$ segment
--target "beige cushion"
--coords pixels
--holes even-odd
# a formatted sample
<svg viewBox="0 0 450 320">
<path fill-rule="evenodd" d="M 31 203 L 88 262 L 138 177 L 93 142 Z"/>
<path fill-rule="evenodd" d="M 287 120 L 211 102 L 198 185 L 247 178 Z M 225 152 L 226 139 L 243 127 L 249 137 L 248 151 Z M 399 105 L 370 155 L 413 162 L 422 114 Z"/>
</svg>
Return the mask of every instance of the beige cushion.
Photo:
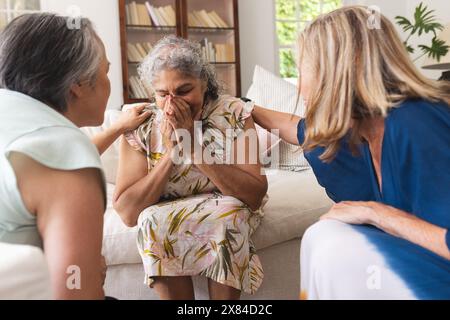
<svg viewBox="0 0 450 320">
<path fill-rule="evenodd" d="M 20 245 L 15 245 L 0 243 L 0 300 L 47 300 L 52 298 L 50 278 L 47 264 L 43 253 L 39 248 L 30 246 Z"/>
<path fill-rule="evenodd" d="M 106 181 L 109 183 L 115 183 L 116 179 L 118 162 L 119 157 L 120 139 L 117 139 L 103 154 L 101 157 L 102 164 L 104 169 Z M 90 138 L 106 129 L 119 118 L 122 112 L 118 110 L 107 110 L 105 113 L 105 117 L 103 125 L 98 127 L 87 127 L 80 129 Z"/>
<path fill-rule="evenodd" d="M 312 170 L 310 169 L 300 172 L 293 172 L 282 170 L 273 170 L 268 173 L 269 188 L 268 192 L 269 196 L 269 200 L 264 209 L 265 215 L 263 221 L 253 237 L 253 239 L 257 249 L 261 249 L 296 238 L 301 237 L 307 228 L 317 221 L 320 216 L 328 211 L 333 203 L 326 194 L 325 190 L 319 185 L 315 176 Z"/>
<path fill-rule="evenodd" d="M 268 174 L 269 186 L 269 200 L 264 209 L 265 215 L 261 225 L 253 236 L 255 245 L 258 250 L 302 236 L 305 230 L 317 220 L 319 216 L 327 211 L 332 204 L 331 200 L 327 196 L 323 188 L 319 186 L 312 171 L 292 172 L 280 170 L 269 170 Z M 114 185 L 108 183 L 108 207 L 105 218 L 103 252 L 108 265 L 115 265 L 137 263 L 141 262 L 136 245 L 137 228 L 127 228 L 112 207 L 111 202 L 114 190 Z"/>
<path fill-rule="evenodd" d="M 269 109 L 281 112 L 292 114 L 296 111 L 295 114 L 299 116 L 303 116 L 305 112 L 302 100 L 300 100 L 297 109 L 296 104 L 298 97 L 298 90 L 297 86 L 275 75 L 259 66 L 256 66 L 253 78 L 253 82 L 246 96 L 257 104 L 256 105 Z M 278 168 L 285 170 L 296 171 L 300 171 L 310 167 L 300 148 L 282 141 L 279 145 L 279 161 Z"/>
</svg>

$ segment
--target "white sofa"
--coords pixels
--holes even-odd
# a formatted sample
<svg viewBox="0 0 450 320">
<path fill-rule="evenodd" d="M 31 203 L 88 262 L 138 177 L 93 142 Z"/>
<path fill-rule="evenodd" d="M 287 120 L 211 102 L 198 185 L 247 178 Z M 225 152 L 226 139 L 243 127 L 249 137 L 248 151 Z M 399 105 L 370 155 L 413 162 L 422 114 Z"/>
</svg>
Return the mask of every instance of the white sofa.
<svg viewBox="0 0 450 320">
<path fill-rule="evenodd" d="M 276 171 L 269 175 L 269 201 L 265 208 L 265 216 L 261 225 L 253 237 L 259 255 L 265 272 L 264 281 L 259 291 L 253 296 L 244 295 L 242 299 L 297 299 L 300 291 L 300 270 L 299 265 L 300 239 L 305 230 L 330 208 L 331 203 L 324 191 L 318 184 L 311 170 L 297 172 Z M 110 199 L 105 218 L 104 241 L 104 254 L 106 258 L 108 267 L 105 289 L 107 295 L 122 299 L 158 299 L 156 293 L 143 284 L 144 276 L 142 265 L 135 245 L 136 228 L 126 228 L 112 208 Z M 196 299 L 207 299 L 208 295 L 205 280 L 201 278 L 195 278 Z M 115 186 L 108 184 L 109 200 Z"/>
<path fill-rule="evenodd" d="M 300 274 L 299 262 L 300 240 L 305 230 L 330 208 L 332 202 L 327 196 L 323 188 L 319 186 L 311 169 L 295 172 L 270 169 L 268 173 L 269 187 L 269 200 L 264 209 L 265 215 L 261 225 L 253 236 L 254 241 L 265 272 L 264 281 L 259 291 L 253 296 L 243 295 L 243 299 L 295 299 L 299 298 Z M 114 185 L 118 155 L 118 141 L 102 156 L 106 176 L 108 183 L 108 205 L 105 217 L 103 251 L 108 267 L 105 288 L 106 294 L 121 299 L 158 299 L 156 292 L 144 285 L 144 275 L 140 257 L 137 250 L 136 243 L 137 228 L 127 228 L 112 207 L 111 201 L 114 191 Z M 198 277 L 194 279 L 197 299 L 208 299 L 208 294 L 205 279 Z M 107 111 L 104 127 L 116 118 L 119 111 Z M 103 128 L 84 128 L 85 133 L 92 135 L 98 132 Z"/>
<path fill-rule="evenodd" d="M 31 246 L 0 243 L 0 300 L 47 300 L 52 299 L 50 277 L 48 267 L 43 253 L 41 249 Z"/>
</svg>

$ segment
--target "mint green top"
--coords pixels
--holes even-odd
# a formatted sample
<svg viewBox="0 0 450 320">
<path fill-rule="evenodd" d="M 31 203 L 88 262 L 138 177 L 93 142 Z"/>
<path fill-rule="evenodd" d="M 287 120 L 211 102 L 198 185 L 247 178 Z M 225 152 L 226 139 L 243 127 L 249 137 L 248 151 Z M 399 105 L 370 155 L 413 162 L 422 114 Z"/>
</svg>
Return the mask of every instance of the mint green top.
<svg viewBox="0 0 450 320">
<path fill-rule="evenodd" d="M 8 158 L 13 151 L 26 155 L 46 167 L 59 170 L 74 170 L 86 168 L 97 168 L 101 170 L 101 164 L 98 151 L 88 138 L 72 122 L 56 111 L 43 103 L 21 93 L 0 89 L 0 242 L 29 245 L 42 247 L 42 241 L 37 229 L 36 217 L 28 212 L 24 204 L 17 184 L 16 177 Z M 55 188 L 61 187 L 66 188 L 70 186 L 55 186 Z"/>
</svg>

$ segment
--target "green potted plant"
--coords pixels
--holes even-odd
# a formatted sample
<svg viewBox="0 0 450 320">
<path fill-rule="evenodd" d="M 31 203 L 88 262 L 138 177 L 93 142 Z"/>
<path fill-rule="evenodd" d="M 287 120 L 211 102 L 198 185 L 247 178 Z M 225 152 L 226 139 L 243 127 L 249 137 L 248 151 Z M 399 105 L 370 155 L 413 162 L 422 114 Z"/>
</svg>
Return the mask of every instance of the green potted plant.
<svg viewBox="0 0 450 320">
<path fill-rule="evenodd" d="M 411 21 L 405 17 L 399 16 L 395 18 L 398 25 L 401 26 L 404 32 L 409 33 L 404 43 L 408 51 L 413 54 L 418 49 L 423 53 L 414 60 L 415 62 L 426 55 L 438 61 L 448 53 L 450 46 L 446 44 L 447 43 L 437 37 L 437 32 L 443 30 L 444 26 L 438 22 L 434 14 L 435 10 L 430 10 L 427 6 L 421 3 L 415 10 L 414 17 Z M 408 42 L 413 35 L 421 35 L 431 33 L 434 35 L 429 45 L 422 44 L 415 48 Z"/>
</svg>

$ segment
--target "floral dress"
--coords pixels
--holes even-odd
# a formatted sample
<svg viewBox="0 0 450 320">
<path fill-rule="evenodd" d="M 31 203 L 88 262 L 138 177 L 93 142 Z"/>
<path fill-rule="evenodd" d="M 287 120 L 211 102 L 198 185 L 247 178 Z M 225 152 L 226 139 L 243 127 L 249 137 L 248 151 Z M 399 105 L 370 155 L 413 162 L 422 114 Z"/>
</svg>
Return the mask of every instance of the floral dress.
<svg viewBox="0 0 450 320">
<path fill-rule="evenodd" d="M 146 284 L 152 285 L 154 276 L 191 276 L 200 275 L 205 276 L 221 284 L 252 294 L 260 287 L 263 277 L 263 270 L 250 237 L 259 225 L 262 217 L 262 209 L 254 212 L 245 204 L 234 197 L 222 195 L 214 184 L 195 166 L 191 164 L 175 165 L 162 196 L 161 202 L 146 209 L 141 214 L 138 221 L 139 229 L 137 243 L 146 274 Z M 202 115 L 203 147 L 210 148 L 215 157 L 223 157 L 224 144 L 234 141 L 244 130 L 245 120 L 251 116 L 254 105 L 229 96 L 222 96 L 205 106 Z M 165 153 L 160 128 L 164 113 L 152 104 L 152 116 L 136 130 L 127 134 L 126 139 L 133 148 L 146 154 L 149 173 Z"/>
</svg>

